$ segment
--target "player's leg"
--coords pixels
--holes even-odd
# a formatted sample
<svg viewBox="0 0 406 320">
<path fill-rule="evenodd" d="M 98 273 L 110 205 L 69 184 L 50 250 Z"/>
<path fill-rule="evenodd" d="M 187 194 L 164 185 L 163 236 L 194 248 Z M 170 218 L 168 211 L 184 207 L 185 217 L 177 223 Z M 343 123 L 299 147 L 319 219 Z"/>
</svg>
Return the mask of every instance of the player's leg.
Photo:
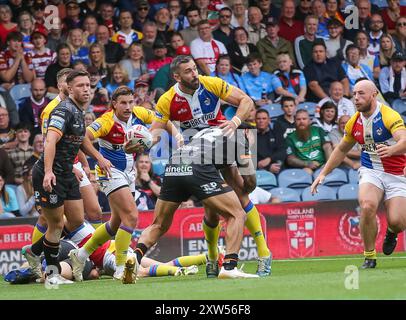
<svg viewBox="0 0 406 320">
<path fill-rule="evenodd" d="M 75 200 L 65 200 L 64 206 L 65 208 L 65 213 L 64 213 L 66 217 L 65 226 L 65 230 L 68 232 L 73 232 L 82 226 L 84 222 L 84 208 L 83 201 L 82 199 L 79 199 Z"/>
<path fill-rule="evenodd" d="M 91 184 L 80 186 L 80 190 L 84 204 L 84 209 L 86 218 L 89 223 L 96 229 L 102 224 L 102 211 L 99 204 L 97 196 Z"/>
<path fill-rule="evenodd" d="M 364 245 L 364 251 L 365 261 L 362 268 L 374 268 L 376 265 L 376 251 L 375 246 L 378 229 L 376 215 L 379 204 L 383 197 L 384 191 L 375 184 L 367 182 L 365 183 L 360 183 L 359 188 L 360 221 L 360 229 L 362 238 Z"/>
<path fill-rule="evenodd" d="M 43 215 L 39 215 L 35 226 L 32 234 L 32 241 L 31 239 L 32 244 L 34 244 L 38 242 L 45 234 L 47 227 L 47 223 L 45 218 Z"/>
</svg>

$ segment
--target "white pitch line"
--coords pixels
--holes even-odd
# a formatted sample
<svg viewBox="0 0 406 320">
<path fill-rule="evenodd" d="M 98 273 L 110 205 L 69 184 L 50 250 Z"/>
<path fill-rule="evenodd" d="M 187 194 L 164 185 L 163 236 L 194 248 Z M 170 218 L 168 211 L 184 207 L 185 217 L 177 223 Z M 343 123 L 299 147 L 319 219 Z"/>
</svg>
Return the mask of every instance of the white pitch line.
<svg viewBox="0 0 406 320">
<path fill-rule="evenodd" d="M 363 257 L 344 257 L 340 258 L 314 258 L 294 259 L 275 259 L 272 261 L 277 262 L 303 262 L 322 261 L 339 261 L 352 260 L 363 259 Z M 384 259 L 406 259 L 406 256 L 395 256 L 393 257 L 380 257 L 376 258 L 379 260 Z"/>
</svg>

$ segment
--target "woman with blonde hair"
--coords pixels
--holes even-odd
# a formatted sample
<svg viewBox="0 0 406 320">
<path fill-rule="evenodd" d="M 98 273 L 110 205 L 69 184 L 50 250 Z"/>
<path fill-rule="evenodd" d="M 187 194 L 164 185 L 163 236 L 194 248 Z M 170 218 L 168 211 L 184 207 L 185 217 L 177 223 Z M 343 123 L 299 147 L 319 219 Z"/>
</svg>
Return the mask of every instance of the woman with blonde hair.
<svg viewBox="0 0 406 320">
<path fill-rule="evenodd" d="M 19 208 L 14 189 L 12 187 L 5 185 L 5 181 L 3 177 L 3 176 L 0 175 L 0 219 L 5 218 L 15 218 L 19 213 Z"/>
<path fill-rule="evenodd" d="M 38 216 L 39 214 L 36 208 L 35 203 L 34 191 L 32 183 L 32 167 L 27 166 L 25 165 L 23 169 L 23 183 L 17 187 L 16 193 L 21 215 L 25 217 L 28 216 Z"/>
<path fill-rule="evenodd" d="M 135 80 L 140 79 L 145 81 L 149 81 L 149 76 L 147 70 L 147 66 L 145 62 L 142 44 L 138 43 L 132 43 L 129 47 L 127 51 L 127 59 L 122 59 L 119 63 L 124 69 L 128 71 L 130 81 L 131 80 Z"/>
<path fill-rule="evenodd" d="M 377 56 L 381 68 L 385 66 L 389 66 L 390 59 L 395 51 L 396 51 L 395 45 L 392 36 L 389 34 L 383 34 L 380 40 L 380 47 L 379 56 Z"/>
<path fill-rule="evenodd" d="M 83 33 L 83 30 L 79 28 L 74 28 L 76 29 L 71 29 L 68 34 L 67 41 L 67 43 L 71 50 L 72 54 L 71 59 L 71 63 L 73 63 L 78 60 L 84 61 L 83 62 L 87 65 L 89 65 L 90 61 L 89 60 L 89 50 L 87 40 Z"/>
<path fill-rule="evenodd" d="M 6 38 L 9 33 L 17 30 L 17 24 L 13 22 L 12 21 L 12 13 L 11 9 L 8 5 L 4 4 L 0 4 L 0 45 L 5 45 L 6 43 Z"/>
<path fill-rule="evenodd" d="M 104 45 L 101 44 L 97 42 L 94 43 L 89 46 L 89 58 L 90 62 L 89 66 L 93 66 L 97 68 L 103 84 L 108 76 L 109 71 L 105 58 L 105 54 Z"/>
<path fill-rule="evenodd" d="M 130 80 L 127 71 L 118 63 L 113 67 L 111 77 L 109 82 L 107 83 L 106 88 L 110 96 L 111 96 L 114 91 L 115 90 L 119 87 L 122 86 L 126 86 L 132 89 L 133 91 L 134 87 L 134 83 L 135 84 L 134 80 Z"/>
</svg>

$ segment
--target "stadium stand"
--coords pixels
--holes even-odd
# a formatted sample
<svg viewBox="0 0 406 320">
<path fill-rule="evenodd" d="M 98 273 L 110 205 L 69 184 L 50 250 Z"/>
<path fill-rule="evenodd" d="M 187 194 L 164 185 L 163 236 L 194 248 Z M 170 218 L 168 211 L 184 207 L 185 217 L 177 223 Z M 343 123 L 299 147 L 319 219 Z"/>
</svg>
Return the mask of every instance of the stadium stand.
<svg viewBox="0 0 406 320">
<path fill-rule="evenodd" d="M 307 187 L 311 185 L 313 181 L 312 176 L 308 173 L 305 171 L 301 169 L 285 169 L 279 174 L 278 179 L 278 186 L 281 187 L 285 187 L 295 189 L 302 189 Z"/>
<path fill-rule="evenodd" d="M 270 190 L 272 197 L 278 198 L 279 199 L 283 202 L 300 202 L 301 200 L 300 193 L 294 189 L 290 188 L 278 187 L 279 188 L 274 188 Z"/>
<path fill-rule="evenodd" d="M 345 184 L 338 188 L 337 196 L 339 200 L 348 200 L 357 199 L 358 193 L 358 184 Z"/>
<path fill-rule="evenodd" d="M 325 186 L 318 186 L 318 192 L 313 195 L 312 195 L 310 191 L 310 187 L 305 188 L 302 193 L 301 195 L 302 201 L 311 201 L 332 200 L 337 200 L 336 193 L 332 188 Z"/>
<path fill-rule="evenodd" d="M 266 190 L 269 190 L 277 186 L 278 186 L 277 180 L 274 174 L 268 171 L 264 170 L 257 170 L 256 172 L 257 182 L 257 186 L 258 186 Z"/>
</svg>

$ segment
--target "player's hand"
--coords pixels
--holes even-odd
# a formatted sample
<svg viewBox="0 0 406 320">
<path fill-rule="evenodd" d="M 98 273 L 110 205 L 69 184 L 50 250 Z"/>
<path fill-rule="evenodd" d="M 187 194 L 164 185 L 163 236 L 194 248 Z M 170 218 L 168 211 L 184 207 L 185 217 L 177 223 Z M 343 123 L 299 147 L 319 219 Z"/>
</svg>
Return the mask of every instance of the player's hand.
<svg viewBox="0 0 406 320">
<path fill-rule="evenodd" d="M 83 170 L 88 178 L 90 178 L 91 170 L 90 172 L 90 167 L 88 166 L 82 166 Z"/>
<path fill-rule="evenodd" d="M 376 147 L 376 151 L 379 157 L 386 158 L 384 157 L 389 157 L 393 155 L 391 147 L 384 144 L 378 144 Z"/>
<path fill-rule="evenodd" d="M 52 171 L 48 172 L 46 172 L 44 176 L 43 183 L 43 187 L 46 192 L 52 192 L 53 186 L 57 185 L 56 184 L 56 177 Z"/>
<path fill-rule="evenodd" d="M 320 167 L 320 163 L 316 161 L 310 161 L 307 166 L 309 168 L 313 170 L 314 170 Z"/>
<path fill-rule="evenodd" d="M 325 176 L 320 174 L 314 181 L 311 186 L 310 189 L 311 193 L 314 194 L 318 192 L 317 187 L 322 184 L 325 178 Z"/>
<path fill-rule="evenodd" d="M 132 144 L 132 140 L 128 141 L 124 144 L 123 148 L 125 152 L 125 153 L 130 154 L 137 153 L 137 154 L 145 152 L 144 151 L 144 145 L 143 147 L 140 143 Z"/>
<path fill-rule="evenodd" d="M 81 171 L 74 167 L 73 170 L 72 170 L 76 178 L 79 183 L 83 180 L 83 175 Z"/>
<path fill-rule="evenodd" d="M 103 157 L 98 160 L 98 165 L 101 170 L 106 173 L 108 179 L 112 177 L 111 167 L 112 169 L 114 167 L 109 160 L 108 160 Z"/>
<path fill-rule="evenodd" d="M 184 138 L 182 134 L 180 133 L 178 133 L 175 137 L 175 138 L 177 145 L 178 148 L 182 147 L 184 144 Z"/>
</svg>

